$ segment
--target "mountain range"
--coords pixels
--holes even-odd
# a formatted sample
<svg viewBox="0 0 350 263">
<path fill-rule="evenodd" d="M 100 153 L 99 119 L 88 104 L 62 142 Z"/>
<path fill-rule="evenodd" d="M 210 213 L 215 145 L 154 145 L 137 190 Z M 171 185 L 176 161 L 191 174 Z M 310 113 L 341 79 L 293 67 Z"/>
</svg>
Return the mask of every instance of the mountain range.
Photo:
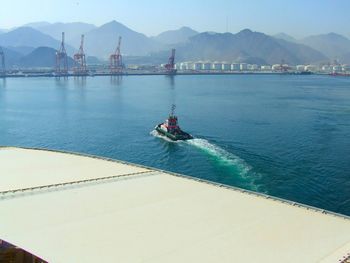
<svg viewBox="0 0 350 263">
<path fill-rule="evenodd" d="M 154 39 L 154 40 L 166 45 L 171 45 L 181 43 L 188 41 L 190 37 L 197 35 L 199 32 L 196 31 L 188 27 L 182 27 L 176 30 L 172 30 L 166 31 L 152 38 Z"/>
<path fill-rule="evenodd" d="M 27 27 L 31 27 L 45 34 L 50 36 L 55 39 L 61 41 L 62 32 L 65 32 L 65 36 L 68 44 L 71 40 L 81 36 L 81 34 L 84 34 L 96 28 L 96 26 L 92 24 L 84 23 L 80 22 L 66 23 L 56 23 L 39 22 L 35 23 L 32 23 L 24 25 Z"/>
<path fill-rule="evenodd" d="M 324 34 L 320 35 L 310 36 L 301 40 L 300 43 L 311 46 L 315 49 L 321 52 L 331 59 L 337 59 L 342 60 L 344 55 L 350 53 L 350 40 L 347 38 L 341 35 L 333 33 L 328 33 L 330 34 Z"/>
<path fill-rule="evenodd" d="M 166 31 L 156 36 L 149 37 L 141 33 L 135 31 L 116 21 L 112 21 L 98 27 L 91 24 L 78 22 L 72 23 L 56 23 L 40 22 L 32 23 L 10 30 L 0 30 L 0 44 L 3 48 L 10 66 L 15 64 L 17 65 L 30 66 L 30 59 L 42 62 L 38 63 L 44 65 L 45 58 L 39 58 L 35 56 L 43 56 L 47 58 L 52 55 L 52 51 L 41 49 L 45 47 L 55 49 L 59 48 L 61 40 L 61 32 L 65 31 L 66 48 L 68 53 L 71 57 L 79 47 L 81 34 L 85 34 L 84 48 L 87 56 L 94 56 L 107 61 L 110 54 L 115 51 L 119 36 L 122 37 L 121 49 L 126 61 L 156 63 L 167 60 L 171 48 L 176 48 L 176 57 L 177 61 L 201 60 L 239 62 L 262 64 L 270 64 L 281 63 L 282 60 L 290 64 L 323 63 L 336 59 L 343 63 L 350 63 L 350 40 L 343 36 L 333 33 L 312 36 L 301 39 L 296 39 L 284 33 L 272 36 L 246 29 L 234 34 L 230 33 L 198 32 L 188 27 L 183 27 L 176 30 Z M 96 57 L 89 60 L 97 62 Z M 33 65 L 38 65 L 36 61 Z"/>
<path fill-rule="evenodd" d="M 11 31 L 1 34 L 0 35 L 0 45 L 4 47 L 9 47 L 16 48 L 27 47 L 36 48 L 42 46 L 50 47 L 57 49 L 60 45 L 60 41 L 31 27 L 20 27 Z M 69 45 L 66 45 L 66 49 L 68 53 L 73 54 L 75 49 Z"/>
<path fill-rule="evenodd" d="M 118 41 L 118 37 L 121 36 L 122 38 L 121 49 L 123 54 L 128 55 L 147 55 L 151 51 L 161 50 L 161 45 L 155 41 L 143 34 L 134 31 L 120 23 L 116 21 L 112 21 L 97 28 L 93 29 L 85 34 L 85 48 L 86 52 L 92 55 L 100 58 L 107 59 L 111 53 L 115 51 Z M 80 43 L 80 36 L 77 36 L 69 42 L 74 46 L 78 47 Z"/>
<path fill-rule="evenodd" d="M 265 34 L 245 29 L 236 34 L 226 33 L 201 33 L 190 38 L 188 42 L 177 47 L 180 60 L 205 60 L 232 61 L 262 64 L 270 64 L 279 63 L 283 60 L 291 64 L 299 64 L 311 62 L 320 62 L 328 59 L 323 54 L 307 46 L 286 41 L 274 38 Z"/>
</svg>

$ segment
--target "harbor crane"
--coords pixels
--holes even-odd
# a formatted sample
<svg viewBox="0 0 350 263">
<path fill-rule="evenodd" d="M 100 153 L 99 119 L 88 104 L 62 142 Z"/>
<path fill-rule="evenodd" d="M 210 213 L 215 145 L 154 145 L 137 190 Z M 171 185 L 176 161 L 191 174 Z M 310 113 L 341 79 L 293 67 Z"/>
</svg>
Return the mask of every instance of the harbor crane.
<svg viewBox="0 0 350 263">
<path fill-rule="evenodd" d="M 87 74 L 86 57 L 84 51 L 84 35 L 81 35 L 81 42 L 79 50 L 75 55 L 74 53 L 74 63 L 75 65 L 73 70 L 75 75 L 85 75 Z"/>
<path fill-rule="evenodd" d="M 57 75 L 67 75 L 68 73 L 68 58 L 65 47 L 64 41 L 65 37 L 65 33 L 63 31 L 62 34 L 62 39 L 60 48 L 56 52 L 56 64 L 55 71 Z"/>
<path fill-rule="evenodd" d="M 119 36 L 118 43 L 118 45 L 115 51 L 111 56 L 110 54 L 110 70 L 111 74 L 118 74 L 122 73 L 123 67 L 121 51 L 121 36 Z"/>
<path fill-rule="evenodd" d="M 4 76 L 6 75 L 5 60 L 5 56 L 2 48 L 0 45 L 0 61 L 1 65 L 0 72 L 0 76 Z"/>
<path fill-rule="evenodd" d="M 176 74 L 175 63 L 175 51 L 177 50 L 173 49 L 172 48 L 171 55 L 168 60 L 168 63 L 164 66 L 166 70 L 166 73 L 171 74 Z"/>
</svg>

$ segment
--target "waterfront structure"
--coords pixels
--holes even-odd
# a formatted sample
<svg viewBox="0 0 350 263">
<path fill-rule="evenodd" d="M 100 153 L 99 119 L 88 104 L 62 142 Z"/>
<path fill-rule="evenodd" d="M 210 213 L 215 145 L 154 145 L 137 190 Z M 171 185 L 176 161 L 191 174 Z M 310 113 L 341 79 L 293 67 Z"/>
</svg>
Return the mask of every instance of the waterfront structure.
<svg viewBox="0 0 350 263">
<path fill-rule="evenodd" d="M 211 69 L 211 63 L 209 62 L 203 62 L 202 65 L 202 70 L 206 70 L 207 71 Z"/>
<path fill-rule="evenodd" d="M 262 71 L 271 71 L 271 66 L 269 65 L 262 65 L 261 68 Z"/>
<path fill-rule="evenodd" d="M 185 62 L 186 66 L 187 64 L 187 69 L 189 70 L 193 70 L 194 68 L 194 63 L 192 62 Z"/>
<path fill-rule="evenodd" d="M 342 66 L 342 71 L 345 72 L 349 72 L 350 70 L 350 65 L 345 64 L 343 65 Z"/>
<path fill-rule="evenodd" d="M 241 71 L 245 71 L 248 70 L 248 64 L 246 63 L 240 63 L 240 69 Z"/>
<path fill-rule="evenodd" d="M 176 68 L 180 69 L 181 70 L 187 70 L 187 64 L 183 62 L 182 62 L 178 64 L 176 64 Z"/>
<path fill-rule="evenodd" d="M 333 72 L 338 73 L 336 72 L 341 72 L 342 70 L 342 66 L 340 65 L 334 65 L 333 68 Z"/>
<path fill-rule="evenodd" d="M 300 263 L 321 262 L 321 263 L 344 262 L 350 258 L 350 217 L 337 214 L 266 195 L 155 169 L 103 158 L 51 151 L 2 147 L 0 151 L 0 172 L 2 179 L 0 186 L 0 209 L 1 213 L 0 236 L 3 240 L 27 251 L 48 262 L 116 262 L 178 262 L 242 262 L 251 261 L 275 263 L 289 260 Z"/>
<path fill-rule="evenodd" d="M 171 54 L 168 60 L 168 63 L 164 65 L 165 69 L 167 74 L 176 74 L 177 71 L 175 67 L 175 51 L 177 50 L 173 49 L 171 50 Z"/>
<path fill-rule="evenodd" d="M 121 52 L 121 41 L 122 39 L 120 35 L 118 39 L 118 44 L 116 49 L 114 53 L 110 55 L 110 73 L 113 74 L 121 74 L 123 70 L 123 64 Z"/>
<path fill-rule="evenodd" d="M 223 63 L 222 64 L 222 70 L 225 71 L 230 71 L 231 69 L 231 64 L 225 62 Z"/>
<path fill-rule="evenodd" d="M 56 62 L 55 71 L 58 76 L 63 75 L 67 75 L 68 73 L 68 58 L 65 47 L 65 34 L 66 33 L 62 32 L 62 38 L 60 47 L 56 52 Z"/>
<path fill-rule="evenodd" d="M 297 71 L 305 71 L 305 65 L 297 65 L 296 68 Z"/>
<path fill-rule="evenodd" d="M 216 62 L 212 63 L 212 69 L 217 71 L 221 71 L 222 69 L 222 63 L 220 62 Z"/>
<path fill-rule="evenodd" d="M 238 63 L 235 63 L 231 64 L 231 70 L 234 71 L 239 71 L 240 69 L 240 64 Z"/>
<path fill-rule="evenodd" d="M 248 64 L 248 70 L 252 71 L 256 71 L 259 70 L 259 66 L 256 64 Z"/>
<path fill-rule="evenodd" d="M 202 69 L 202 63 L 200 62 L 197 62 L 193 63 L 193 70 L 194 70 L 198 71 Z"/>
<path fill-rule="evenodd" d="M 322 71 L 325 72 L 330 73 L 332 70 L 332 66 L 328 65 L 323 65 L 321 68 Z"/>
<path fill-rule="evenodd" d="M 276 71 L 280 70 L 281 66 L 281 64 L 276 64 L 272 65 L 271 69 L 274 71 Z"/>
<path fill-rule="evenodd" d="M 75 63 L 73 70 L 74 74 L 81 75 L 86 75 L 87 73 L 86 58 L 83 46 L 84 46 L 84 35 L 81 35 L 81 42 L 80 47 L 77 53 L 75 54 L 74 55 L 74 65 Z"/>
<path fill-rule="evenodd" d="M 6 74 L 5 59 L 5 55 L 1 46 L 0 47 L 0 68 L 1 66 L 0 71 L 0 76 L 5 76 Z"/>
<path fill-rule="evenodd" d="M 318 67 L 315 65 L 306 65 L 305 67 L 305 71 L 314 72 L 318 71 Z"/>
</svg>

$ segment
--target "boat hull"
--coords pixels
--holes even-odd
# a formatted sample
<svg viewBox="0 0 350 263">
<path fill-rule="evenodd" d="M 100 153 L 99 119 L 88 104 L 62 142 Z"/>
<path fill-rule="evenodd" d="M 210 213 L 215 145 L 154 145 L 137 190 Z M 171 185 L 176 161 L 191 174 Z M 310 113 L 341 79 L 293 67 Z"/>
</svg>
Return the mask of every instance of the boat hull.
<svg viewBox="0 0 350 263">
<path fill-rule="evenodd" d="M 165 136 L 174 141 L 182 140 L 186 140 L 193 139 L 193 136 L 183 131 L 179 132 L 181 133 L 173 134 L 165 131 L 159 127 L 163 124 L 160 124 L 156 126 L 155 129 L 158 133 Z"/>
</svg>

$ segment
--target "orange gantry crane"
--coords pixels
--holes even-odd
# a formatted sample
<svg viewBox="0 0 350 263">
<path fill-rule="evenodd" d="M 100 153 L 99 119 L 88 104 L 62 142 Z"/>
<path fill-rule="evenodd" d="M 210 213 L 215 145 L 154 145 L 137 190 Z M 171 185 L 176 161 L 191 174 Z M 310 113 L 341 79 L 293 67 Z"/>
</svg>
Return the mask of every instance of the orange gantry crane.
<svg viewBox="0 0 350 263">
<path fill-rule="evenodd" d="M 56 52 L 56 64 L 55 71 L 57 75 L 67 75 L 68 73 L 68 59 L 66 51 L 64 42 L 65 34 L 66 33 L 62 32 L 62 39 L 60 48 Z"/>
<path fill-rule="evenodd" d="M 122 39 L 119 35 L 118 45 L 114 53 L 110 55 L 110 73 L 113 74 L 121 74 L 123 69 L 123 65 L 121 51 L 120 46 L 121 48 L 121 39 Z"/>
<path fill-rule="evenodd" d="M 177 70 L 175 68 L 175 51 L 177 50 L 173 49 L 171 51 L 171 55 L 168 60 L 168 63 L 164 66 L 166 70 L 166 73 L 169 74 L 176 74 Z"/>
<path fill-rule="evenodd" d="M 74 55 L 74 67 L 73 71 L 75 75 L 86 75 L 87 73 L 86 58 L 84 50 L 84 35 L 81 35 L 81 42 L 80 47 L 77 53 L 75 54 Z"/>
</svg>

